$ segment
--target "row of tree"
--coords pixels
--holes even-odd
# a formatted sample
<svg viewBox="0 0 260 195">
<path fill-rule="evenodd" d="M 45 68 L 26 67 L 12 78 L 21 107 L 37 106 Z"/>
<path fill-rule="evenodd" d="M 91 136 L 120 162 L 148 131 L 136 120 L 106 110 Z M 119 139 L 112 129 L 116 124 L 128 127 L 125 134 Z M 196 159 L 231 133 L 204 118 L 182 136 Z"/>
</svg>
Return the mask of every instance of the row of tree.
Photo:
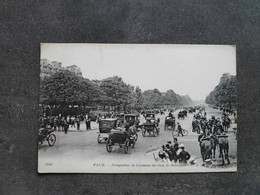
<svg viewBox="0 0 260 195">
<path fill-rule="evenodd" d="M 228 73 L 226 73 L 222 75 L 222 76 L 219 83 L 214 89 L 206 98 L 206 103 L 219 107 L 223 108 L 236 109 L 236 99 L 237 93 L 236 80 L 236 76 L 231 75 Z"/>
<path fill-rule="evenodd" d="M 180 106 L 193 104 L 189 96 L 181 96 L 177 94 L 172 90 L 168 90 L 165 94 L 161 92 L 157 89 L 142 91 L 139 87 L 135 87 L 125 83 L 119 76 L 110 77 L 102 80 L 91 80 L 84 78 L 75 76 L 75 75 L 68 71 L 61 71 L 48 78 L 46 78 L 41 81 L 40 92 L 40 103 L 43 105 L 48 106 L 54 109 L 62 109 L 70 107 L 84 108 L 89 107 L 96 108 L 100 106 L 104 109 L 108 108 L 114 111 L 129 110 L 138 110 L 150 108 L 161 108 L 165 105 L 172 106 Z"/>
</svg>

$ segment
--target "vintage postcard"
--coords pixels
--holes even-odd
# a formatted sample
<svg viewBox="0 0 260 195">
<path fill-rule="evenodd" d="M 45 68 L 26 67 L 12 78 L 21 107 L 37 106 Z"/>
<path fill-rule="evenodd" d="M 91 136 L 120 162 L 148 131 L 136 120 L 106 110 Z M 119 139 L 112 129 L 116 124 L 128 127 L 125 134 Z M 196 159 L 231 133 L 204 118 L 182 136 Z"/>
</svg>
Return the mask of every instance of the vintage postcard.
<svg viewBox="0 0 260 195">
<path fill-rule="evenodd" d="M 163 44 L 71 44 L 41 43 L 40 72 L 40 87 L 38 145 L 38 173 L 169 173 L 192 172 L 235 172 L 237 168 L 237 111 L 236 96 L 237 92 L 236 81 L 236 47 L 232 45 L 185 45 Z"/>
</svg>

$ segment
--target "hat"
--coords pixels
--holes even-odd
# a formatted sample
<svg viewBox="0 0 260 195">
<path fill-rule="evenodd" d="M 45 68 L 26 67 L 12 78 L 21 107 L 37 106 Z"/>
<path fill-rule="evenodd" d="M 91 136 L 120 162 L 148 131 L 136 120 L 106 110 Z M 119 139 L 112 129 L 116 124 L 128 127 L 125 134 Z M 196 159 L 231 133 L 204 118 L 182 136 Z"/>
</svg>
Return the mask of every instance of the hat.
<svg viewBox="0 0 260 195">
<path fill-rule="evenodd" d="M 167 141 L 167 143 L 171 144 L 171 141 Z"/>
<path fill-rule="evenodd" d="M 184 144 L 182 142 L 180 145 L 179 143 L 179 148 L 184 148 Z"/>
</svg>

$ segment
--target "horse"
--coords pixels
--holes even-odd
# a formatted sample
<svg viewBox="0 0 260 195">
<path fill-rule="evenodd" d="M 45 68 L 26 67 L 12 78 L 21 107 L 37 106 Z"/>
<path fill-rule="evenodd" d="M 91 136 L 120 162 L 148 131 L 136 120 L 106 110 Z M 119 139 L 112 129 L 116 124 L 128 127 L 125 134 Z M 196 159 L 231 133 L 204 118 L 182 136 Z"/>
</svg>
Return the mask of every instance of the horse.
<svg viewBox="0 0 260 195">
<path fill-rule="evenodd" d="M 211 158 L 212 153 L 211 152 L 211 143 L 209 139 L 205 139 L 203 140 L 202 140 L 200 144 L 201 154 L 203 162 L 207 159 Z"/>
<path fill-rule="evenodd" d="M 205 138 L 200 141 L 200 145 L 202 160 L 205 161 L 207 159 L 213 159 L 214 161 L 215 157 L 215 154 L 216 148 L 218 144 L 218 140 L 214 136 L 210 136 L 210 137 Z"/>
<path fill-rule="evenodd" d="M 222 157 L 222 165 L 226 164 L 225 163 L 224 158 L 227 160 L 228 164 L 230 164 L 229 157 L 228 159 L 229 146 L 229 142 L 227 136 L 218 136 L 219 147 L 220 153 L 219 155 L 221 159 Z M 223 153 L 224 151 L 224 155 Z"/>
</svg>

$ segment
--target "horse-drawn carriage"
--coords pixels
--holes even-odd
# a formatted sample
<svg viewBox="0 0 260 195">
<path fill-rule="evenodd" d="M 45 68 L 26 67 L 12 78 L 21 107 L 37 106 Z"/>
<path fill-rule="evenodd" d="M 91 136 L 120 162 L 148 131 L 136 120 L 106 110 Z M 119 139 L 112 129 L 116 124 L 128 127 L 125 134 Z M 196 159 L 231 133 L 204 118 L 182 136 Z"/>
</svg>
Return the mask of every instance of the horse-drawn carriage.
<svg viewBox="0 0 260 195">
<path fill-rule="evenodd" d="M 124 117 L 124 123 L 129 126 L 133 126 L 137 129 L 135 130 L 140 130 L 142 128 L 142 124 L 141 126 L 140 123 L 139 116 L 136 114 L 125 114 Z"/>
<path fill-rule="evenodd" d="M 152 121 L 153 123 L 153 121 L 159 124 L 160 120 L 158 117 L 156 120 L 155 113 L 151 112 L 149 112 L 144 115 L 146 121 Z"/>
<path fill-rule="evenodd" d="M 117 121 L 118 123 L 117 119 L 112 118 L 108 118 L 106 119 L 101 119 L 99 122 L 99 131 L 97 139 L 97 142 L 100 143 L 103 141 L 107 141 L 108 137 L 109 132 L 110 134 L 111 129 L 115 129 L 117 126 Z"/>
<path fill-rule="evenodd" d="M 178 119 L 185 119 L 183 118 L 187 117 L 187 111 L 180 111 L 178 114 Z"/>
<path fill-rule="evenodd" d="M 146 120 L 151 119 L 155 119 L 155 113 L 149 112 L 147 114 L 146 112 L 144 116 Z"/>
<path fill-rule="evenodd" d="M 153 122 L 148 121 L 145 123 L 143 123 L 142 128 L 142 134 L 144 138 L 146 135 L 147 132 L 150 136 L 152 133 L 154 137 L 159 135 L 160 130 L 157 123 L 155 121 Z"/>
<path fill-rule="evenodd" d="M 130 147 L 134 148 L 136 142 L 138 137 L 136 132 L 130 127 L 126 132 L 126 130 L 118 129 L 114 129 L 110 131 L 109 136 L 106 143 L 106 148 L 108 152 L 111 152 L 113 147 L 114 146 L 118 146 L 123 149 L 126 154 L 128 152 L 128 148 Z"/>
<path fill-rule="evenodd" d="M 169 127 L 174 130 L 176 125 L 175 122 L 175 118 L 173 117 L 167 116 L 165 119 L 165 123 L 164 128 L 165 130 L 169 130 Z"/>
<path fill-rule="evenodd" d="M 137 114 L 125 114 L 124 117 L 124 122 L 131 126 L 134 125 L 139 125 L 140 122 Z"/>
<path fill-rule="evenodd" d="M 55 144 L 56 140 L 56 135 L 52 132 L 54 132 L 54 129 L 52 128 L 40 128 L 38 132 L 38 142 L 39 146 L 43 144 L 45 140 L 46 141 L 47 141 L 49 145 L 49 146 L 53 146 Z"/>
</svg>

